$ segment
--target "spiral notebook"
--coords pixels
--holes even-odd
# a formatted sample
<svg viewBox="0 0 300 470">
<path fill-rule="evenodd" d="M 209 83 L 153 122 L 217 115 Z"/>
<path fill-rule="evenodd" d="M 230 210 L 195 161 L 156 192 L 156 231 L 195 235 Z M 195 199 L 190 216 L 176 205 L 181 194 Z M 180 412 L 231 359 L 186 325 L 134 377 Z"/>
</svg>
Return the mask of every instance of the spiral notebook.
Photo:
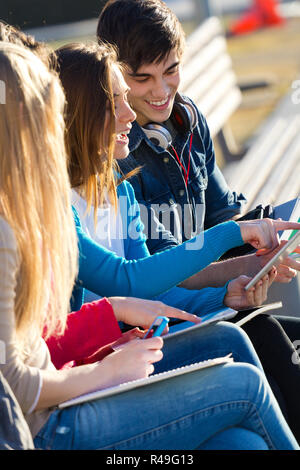
<svg viewBox="0 0 300 470">
<path fill-rule="evenodd" d="M 228 320 L 234 317 L 238 312 L 230 308 L 223 308 L 207 314 L 201 316 L 201 323 L 194 323 L 181 320 L 177 321 L 170 322 L 169 333 L 163 337 L 172 336 L 186 332 L 187 328 L 191 331 L 192 330 L 205 327 L 213 323 L 223 320 Z"/>
<path fill-rule="evenodd" d="M 210 359 L 164 372 L 152 375 L 144 379 L 140 379 L 128 382 L 115 386 L 85 394 L 61 403 L 57 407 L 61 409 L 89 401 L 96 400 L 124 392 L 157 382 L 188 373 L 210 367 L 227 363 L 233 362 L 233 359 L 230 354 L 226 356 Z"/>
</svg>

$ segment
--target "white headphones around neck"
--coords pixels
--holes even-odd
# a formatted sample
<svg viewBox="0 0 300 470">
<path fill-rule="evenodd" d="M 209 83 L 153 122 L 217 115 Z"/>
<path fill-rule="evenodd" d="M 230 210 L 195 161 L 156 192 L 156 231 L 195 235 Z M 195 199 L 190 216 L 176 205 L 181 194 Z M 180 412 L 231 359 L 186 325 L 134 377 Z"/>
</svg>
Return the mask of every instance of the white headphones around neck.
<svg viewBox="0 0 300 470">
<path fill-rule="evenodd" d="M 193 131 L 198 122 L 197 113 L 194 106 L 191 104 L 186 102 L 182 103 L 179 102 L 175 102 L 173 108 L 172 115 L 171 113 L 170 119 L 176 128 L 180 132 L 186 132 Z M 172 143 L 172 137 L 169 131 L 165 126 L 160 123 L 153 122 L 146 125 L 143 130 L 148 138 L 153 144 L 161 147 L 164 149 L 168 149 Z"/>
</svg>

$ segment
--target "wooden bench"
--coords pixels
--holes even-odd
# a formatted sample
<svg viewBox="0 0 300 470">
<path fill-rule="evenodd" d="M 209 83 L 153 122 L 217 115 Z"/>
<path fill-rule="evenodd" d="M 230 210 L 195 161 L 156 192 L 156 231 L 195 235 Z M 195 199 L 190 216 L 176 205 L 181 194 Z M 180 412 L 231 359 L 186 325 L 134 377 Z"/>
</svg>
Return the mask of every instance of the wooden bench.
<svg viewBox="0 0 300 470">
<path fill-rule="evenodd" d="M 250 148 L 240 161 L 227 164 L 223 172 L 228 183 L 235 191 L 244 193 L 248 200 L 245 210 L 251 209 L 260 203 L 264 205 L 269 204 L 278 205 L 296 197 L 300 194 L 300 104 L 293 103 L 293 90 L 279 102 L 279 103 L 271 115 L 262 125 L 251 139 Z"/>
<path fill-rule="evenodd" d="M 206 118 L 213 139 L 217 139 L 226 161 L 231 160 L 233 155 L 237 153 L 237 146 L 234 141 L 233 137 L 227 122 L 229 118 L 238 108 L 242 100 L 242 95 L 232 65 L 232 60 L 228 53 L 226 41 L 220 20 L 216 17 L 211 17 L 202 24 L 193 32 L 187 38 L 186 48 L 183 63 L 182 77 L 180 91 L 192 99 L 197 105 Z"/>
<path fill-rule="evenodd" d="M 224 174 L 230 187 L 238 192 L 242 192 L 247 196 L 248 202 L 245 209 L 250 209 L 259 204 L 279 204 L 300 195 L 300 104 L 294 104 L 292 98 L 293 91 L 281 101 L 274 112 L 258 130 L 246 146 L 247 150 L 238 155 L 236 146 L 228 124 L 228 119 L 238 108 L 242 101 L 242 96 L 227 48 L 226 40 L 221 22 L 217 17 L 211 17 L 203 23 L 193 32 L 188 36 L 184 58 L 180 92 L 192 98 L 206 118 L 213 140 L 217 139 L 223 152 L 225 160 Z"/>
<path fill-rule="evenodd" d="M 275 206 L 282 204 L 300 195 L 300 104 L 294 104 L 292 97 L 292 90 L 286 97 L 282 99 L 274 111 L 253 136 L 250 148 L 240 161 L 230 163 L 222 170 L 228 183 L 235 191 L 244 193 L 247 198 L 246 211 L 255 207 L 259 204 L 271 204 Z M 271 286 L 268 296 L 268 302 L 283 301 L 283 307 L 277 314 L 291 316 L 300 317 L 300 274 L 288 284 L 280 284 L 276 283 Z"/>
</svg>

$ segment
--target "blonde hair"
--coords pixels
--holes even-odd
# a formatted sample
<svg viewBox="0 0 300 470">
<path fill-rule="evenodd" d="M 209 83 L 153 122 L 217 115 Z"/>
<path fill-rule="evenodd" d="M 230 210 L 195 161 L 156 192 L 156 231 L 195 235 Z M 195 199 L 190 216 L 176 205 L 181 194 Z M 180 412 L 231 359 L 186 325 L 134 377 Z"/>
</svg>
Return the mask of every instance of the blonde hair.
<svg viewBox="0 0 300 470">
<path fill-rule="evenodd" d="M 37 41 L 33 36 L 26 34 L 18 28 L 4 22 L 0 20 L 0 41 L 7 42 L 25 47 L 35 54 L 48 66 L 52 66 L 52 63 L 50 61 L 50 50 L 46 43 L 41 42 Z"/>
<path fill-rule="evenodd" d="M 50 72 L 37 56 L 24 48 L 16 45 L 0 42 L 0 78 L 5 84 L 5 104 L 1 105 L 0 122 L 0 212 L 13 229 L 16 239 L 20 264 L 17 280 L 15 303 L 15 313 L 17 340 L 25 344 L 26 335 L 46 331 L 48 336 L 54 333 L 62 333 L 65 325 L 71 295 L 77 270 L 77 242 L 70 197 L 70 189 L 64 140 L 64 95 L 58 79 L 54 73 Z"/>
</svg>

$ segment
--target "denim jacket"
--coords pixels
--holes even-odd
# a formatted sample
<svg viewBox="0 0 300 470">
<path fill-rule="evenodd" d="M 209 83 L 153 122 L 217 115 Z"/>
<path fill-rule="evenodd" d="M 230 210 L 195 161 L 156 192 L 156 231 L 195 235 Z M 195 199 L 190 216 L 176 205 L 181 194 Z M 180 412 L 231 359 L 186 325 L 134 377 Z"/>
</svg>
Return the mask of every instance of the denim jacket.
<svg viewBox="0 0 300 470">
<path fill-rule="evenodd" d="M 136 197 L 141 207 L 141 215 L 146 232 L 148 248 L 151 254 L 160 251 L 189 239 L 200 231 L 227 220 L 240 213 L 243 204 L 246 200 L 242 194 L 238 195 L 230 190 L 215 160 L 215 155 L 211 136 L 204 116 L 197 109 L 198 117 L 198 123 L 192 132 L 177 132 L 172 144 L 185 168 L 190 164 L 188 183 L 185 185 L 184 174 L 171 147 L 167 150 L 155 145 L 149 140 L 141 127 L 135 121 L 129 136 L 130 148 L 130 155 L 124 160 L 118 162 L 123 173 L 127 173 L 134 168 L 140 167 L 139 173 L 130 179 L 135 191 Z M 185 97 L 185 101 L 191 101 Z M 192 143 L 190 151 L 191 137 Z"/>
</svg>

